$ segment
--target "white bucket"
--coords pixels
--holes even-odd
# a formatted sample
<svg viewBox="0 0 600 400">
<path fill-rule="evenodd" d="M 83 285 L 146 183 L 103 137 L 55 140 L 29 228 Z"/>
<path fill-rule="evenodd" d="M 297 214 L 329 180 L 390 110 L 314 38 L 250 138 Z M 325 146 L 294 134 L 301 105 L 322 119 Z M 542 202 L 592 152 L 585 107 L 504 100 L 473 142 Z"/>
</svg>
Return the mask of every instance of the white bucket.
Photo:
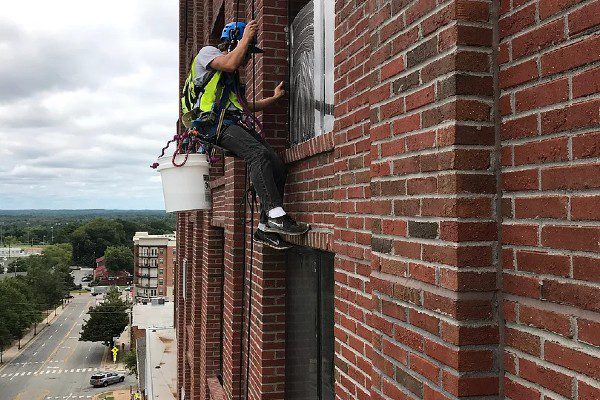
<svg viewBox="0 0 600 400">
<path fill-rule="evenodd" d="M 209 171 L 210 165 L 205 154 L 190 154 L 184 166 L 178 167 L 174 166 L 172 162 L 172 156 L 165 156 L 158 159 L 159 166 L 157 168 L 161 175 L 166 212 L 197 210 L 206 210 L 211 208 L 211 197 L 209 181 Z M 176 164 L 181 164 L 185 158 L 185 155 L 178 155 L 175 159 Z"/>
</svg>

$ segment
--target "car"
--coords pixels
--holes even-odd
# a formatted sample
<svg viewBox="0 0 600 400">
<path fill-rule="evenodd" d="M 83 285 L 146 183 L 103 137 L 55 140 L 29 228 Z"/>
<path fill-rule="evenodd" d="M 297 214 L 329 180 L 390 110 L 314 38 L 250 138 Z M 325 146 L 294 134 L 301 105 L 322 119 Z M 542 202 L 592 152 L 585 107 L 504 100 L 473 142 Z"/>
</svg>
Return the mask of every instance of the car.
<svg viewBox="0 0 600 400">
<path fill-rule="evenodd" d="M 82 278 L 81 281 L 84 282 L 90 282 L 94 279 L 93 278 L 89 276 L 86 276 Z"/>
<path fill-rule="evenodd" d="M 100 372 L 102 373 L 97 373 L 91 376 L 90 380 L 90 384 L 95 387 L 99 387 L 101 386 L 106 387 L 111 384 L 122 382 L 125 380 L 125 375 L 112 372 Z"/>
<path fill-rule="evenodd" d="M 71 299 L 75 297 L 71 294 L 66 294 L 64 298 L 67 299 Z"/>
</svg>

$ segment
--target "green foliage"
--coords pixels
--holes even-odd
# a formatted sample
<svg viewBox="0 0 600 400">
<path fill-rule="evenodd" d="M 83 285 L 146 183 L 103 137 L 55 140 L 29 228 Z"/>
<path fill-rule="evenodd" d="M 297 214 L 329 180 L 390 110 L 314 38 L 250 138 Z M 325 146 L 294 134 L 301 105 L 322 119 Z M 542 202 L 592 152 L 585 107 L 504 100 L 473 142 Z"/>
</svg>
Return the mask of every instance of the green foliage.
<svg viewBox="0 0 600 400">
<path fill-rule="evenodd" d="M 73 248 L 71 244 L 65 243 L 60 244 L 56 244 L 47 246 L 42 250 L 42 255 L 46 258 L 48 265 L 56 267 L 69 267 L 72 263 L 72 256 Z"/>
<path fill-rule="evenodd" d="M 27 270 L 28 264 L 27 258 L 18 258 L 9 263 L 8 272 L 24 272 Z"/>
<path fill-rule="evenodd" d="M 71 235 L 79 227 L 94 219 L 101 218 L 115 221 L 122 225 L 126 235 L 130 240 L 136 231 L 147 231 L 151 234 L 171 233 L 175 228 L 175 214 L 167 214 L 162 210 L 0 210 L 0 229 L 1 237 L 13 236 L 19 244 L 39 244 L 44 241 L 50 244 L 52 236 L 54 236 L 53 243 L 66 243 L 71 242 Z"/>
<path fill-rule="evenodd" d="M 88 312 L 89 318 L 82 327 L 79 340 L 82 341 L 101 342 L 107 346 L 111 345 L 114 337 L 121 334 L 129 322 L 129 317 L 126 311 L 128 307 L 127 303 L 119 298 L 118 290 L 112 287 L 107 294 L 104 301 L 96 306 L 90 308 Z"/>
<path fill-rule="evenodd" d="M 113 271 L 125 270 L 126 271 L 133 272 L 133 252 L 129 247 L 125 246 L 108 246 L 104 254 L 107 268 Z"/>
<path fill-rule="evenodd" d="M 107 247 L 111 246 L 128 245 L 132 238 L 127 238 L 122 225 L 116 221 L 101 219 L 95 219 L 81 226 L 74 231 L 71 236 L 71 241 L 74 250 L 73 254 L 74 258 L 74 262 L 78 265 L 95 266 L 95 259 L 103 255 Z"/>
<path fill-rule="evenodd" d="M 136 352 L 137 351 L 133 350 L 128 352 L 127 352 L 122 355 L 122 363 L 123 361 L 125 367 L 128 371 L 131 374 L 135 374 L 137 378 L 137 357 Z"/>
<path fill-rule="evenodd" d="M 0 281 L 0 347 L 5 348 L 13 341 L 21 337 L 27 328 L 28 328 L 34 323 L 41 321 L 42 317 L 40 310 L 36 305 L 33 293 L 27 282 L 19 277 L 10 277 Z"/>
</svg>

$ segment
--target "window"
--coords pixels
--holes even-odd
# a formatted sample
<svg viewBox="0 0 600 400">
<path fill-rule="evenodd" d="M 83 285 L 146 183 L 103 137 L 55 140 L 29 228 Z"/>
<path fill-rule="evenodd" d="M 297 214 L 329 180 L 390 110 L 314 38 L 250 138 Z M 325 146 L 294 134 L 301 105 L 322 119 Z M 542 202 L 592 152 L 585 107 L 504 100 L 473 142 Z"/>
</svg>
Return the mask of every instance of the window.
<svg viewBox="0 0 600 400">
<path fill-rule="evenodd" d="M 290 38 L 290 117 L 291 143 L 298 143 L 319 135 L 332 131 L 334 120 L 334 30 L 335 15 L 334 2 L 324 0 L 290 2 L 289 16 L 291 21 Z"/>
<path fill-rule="evenodd" d="M 159 270 L 159 274 L 162 275 L 163 275 L 164 271 L 161 267 Z"/>
<path fill-rule="evenodd" d="M 333 254 L 306 248 L 298 248 L 288 252 L 287 257 L 286 280 L 286 372 L 285 400 L 334 400 L 334 279 Z"/>
<path fill-rule="evenodd" d="M 159 281 L 158 279 L 159 285 L 164 285 L 164 280 L 163 279 L 159 279 Z"/>
<path fill-rule="evenodd" d="M 184 300 L 186 299 L 187 295 L 187 271 L 188 267 L 186 258 L 183 260 L 182 281 L 182 296 Z"/>
</svg>

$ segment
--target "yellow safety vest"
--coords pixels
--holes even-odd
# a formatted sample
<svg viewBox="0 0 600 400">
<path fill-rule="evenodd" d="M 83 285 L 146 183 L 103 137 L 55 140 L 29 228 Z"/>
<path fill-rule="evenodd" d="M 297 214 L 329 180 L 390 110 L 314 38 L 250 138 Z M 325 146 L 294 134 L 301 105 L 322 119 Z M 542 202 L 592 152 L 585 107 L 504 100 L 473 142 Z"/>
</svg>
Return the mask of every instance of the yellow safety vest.
<svg viewBox="0 0 600 400">
<path fill-rule="evenodd" d="M 196 71 L 196 59 L 194 59 L 182 91 L 181 103 L 182 113 L 183 114 L 182 121 L 187 128 L 192 120 L 196 118 L 199 112 L 207 112 L 213 110 L 217 107 L 217 103 L 220 102 L 224 87 L 222 80 L 223 71 L 213 70 L 207 77 L 208 81 L 203 82 L 200 86 L 195 85 Z M 239 102 L 235 91 L 231 91 L 229 95 L 229 100 L 231 104 L 239 110 L 243 109 Z M 197 105 L 199 96 L 201 99 Z"/>
</svg>

